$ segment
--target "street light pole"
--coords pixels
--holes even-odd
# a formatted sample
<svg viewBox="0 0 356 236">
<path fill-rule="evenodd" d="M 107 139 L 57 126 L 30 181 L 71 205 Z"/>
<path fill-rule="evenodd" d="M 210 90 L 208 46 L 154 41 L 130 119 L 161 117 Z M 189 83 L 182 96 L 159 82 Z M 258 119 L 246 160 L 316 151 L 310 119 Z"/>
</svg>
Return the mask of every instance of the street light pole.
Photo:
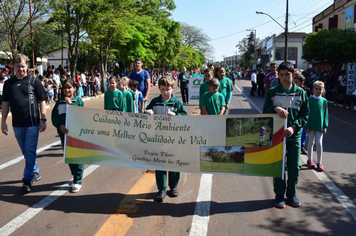
<svg viewBox="0 0 356 236">
<path fill-rule="evenodd" d="M 288 54 L 287 55 L 288 47 L 288 18 L 289 0 L 286 0 L 286 16 L 285 27 L 284 27 L 273 18 L 273 17 L 266 13 L 258 11 L 256 11 L 256 14 L 261 14 L 266 15 L 268 16 L 280 26 L 284 29 L 285 33 L 285 45 L 284 60 L 286 63 Z"/>
</svg>

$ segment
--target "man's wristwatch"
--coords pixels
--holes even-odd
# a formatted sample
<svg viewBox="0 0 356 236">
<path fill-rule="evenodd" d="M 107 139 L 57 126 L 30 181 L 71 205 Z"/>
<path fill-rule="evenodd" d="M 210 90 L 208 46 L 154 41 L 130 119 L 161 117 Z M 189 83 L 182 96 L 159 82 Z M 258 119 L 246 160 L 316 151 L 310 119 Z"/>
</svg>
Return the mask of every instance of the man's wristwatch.
<svg viewBox="0 0 356 236">
<path fill-rule="evenodd" d="M 41 118 L 40 121 L 46 122 L 48 120 L 45 118 Z"/>
</svg>

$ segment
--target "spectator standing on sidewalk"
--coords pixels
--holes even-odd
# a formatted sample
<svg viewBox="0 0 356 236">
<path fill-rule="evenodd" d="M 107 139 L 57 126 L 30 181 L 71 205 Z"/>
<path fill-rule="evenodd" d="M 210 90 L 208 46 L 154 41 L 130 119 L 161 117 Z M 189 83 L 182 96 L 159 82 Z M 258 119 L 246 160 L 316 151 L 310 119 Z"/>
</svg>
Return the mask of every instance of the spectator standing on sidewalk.
<svg viewBox="0 0 356 236">
<path fill-rule="evenodd" d="M 271 82 L 276 79 L 277 79 L 278 76 L 277 67 L 276 63 L 272 63 L 271 62 L 270 67 L 271 72 L 266 75 L 265 78 L 265 89 L 266 95 L 268 91 L 271 87 Z"/>
<path fill-rule="evenodd" d="M 261 96 L 264 97 L 265 95 L 265 91 L 264 84 L 265 76 L 262 69 L 260 69 L 258 74 L 257 75 L 257 82 L 258 88 L 257 92 L 259 98 Z"/>
<path fill-rule="evenodd" d="M 253 73 L 251 75 L 251 83 L 252 87 L 250 93 L 251 96 L 254 96 L 255 90 L 256 92 L 257 84 L 257 76 L 256 74 L 257 70 L 253 70 Z"/>
<path fill-rule="evenodd" d="M 36 78 L 27 74 L 28 65 L 27 64 L 27 57 L 22 54 L 17 54 L 14 59 L 14 68 L 16 75 L 7 80 L 4 85 L 2 108 L 2 118 L 1 129 L 3 134 L 8 135 L 8 127 L 6 123 L 10 106 L 11 108 L 13 129 L 18 143 L 24 156 L 26 165 L 24 170 L 22 190 L 23 189 L 25 193 L 31 192 L 32 185 L 41 178 L 36 160 L 36 155 L 39 133 L 46 130 L 46 102 L 47 96 L 39 79 Z"/>
<path fill-rule="evenodd" d="M 180 87 L 182 99 L 183 104 L 189 104 L 189 91 L 188 89 L 189 85 L 189 81 L 190 75 L 191 74 L 187 73 L 187 69 L 184 67 L 182 72 L 179 74 L 178 79 L 177 86 Z"/>
</svg>

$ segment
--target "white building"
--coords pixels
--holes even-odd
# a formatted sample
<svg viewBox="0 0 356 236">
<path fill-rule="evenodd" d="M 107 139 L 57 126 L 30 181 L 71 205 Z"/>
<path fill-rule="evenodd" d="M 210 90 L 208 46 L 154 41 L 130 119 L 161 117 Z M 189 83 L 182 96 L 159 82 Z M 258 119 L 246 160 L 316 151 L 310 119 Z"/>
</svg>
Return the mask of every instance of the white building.
<svg viewBox="0 0 356 236">
<path fill-rule="evenodd" d="M 285 36 L 282 32 L 279 36 L 273 35 L 261 41 L 256 48 L 257 53 L 257 68 L 261 68 L 265 69 L 268 68 L 271 62 L 275 62 L 278 65 L 284 62 L 285 40 Z M 304 43 L 304 39 L 307 34 L 298 32 L 288 32 L 288 44 L 287 61 L 288 61 L 294 64 L 295 68 L 306 70 L 309 68 L 309 63 L 302 58 L 302 47 Z"/>
<path fill-rule="evenodd" d="M 62 48 L 60 48 L 51 52 L 46 55 L 48 61 L 47 66 L 52 65 L 56 68 L 60 65 L 62 65 L 62 67 L 68 66 L 69 64 L 68 53 L 68 49 L 69 48 L 65 47 L 63 49 L 63 65 L 62 62 Z"/>
</svg>

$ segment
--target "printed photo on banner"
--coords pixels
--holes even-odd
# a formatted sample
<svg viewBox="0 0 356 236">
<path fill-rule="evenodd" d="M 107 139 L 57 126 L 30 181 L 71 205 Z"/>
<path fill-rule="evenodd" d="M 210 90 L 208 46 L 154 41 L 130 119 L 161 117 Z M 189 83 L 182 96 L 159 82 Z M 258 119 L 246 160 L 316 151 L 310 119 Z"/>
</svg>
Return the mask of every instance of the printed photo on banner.
<svg viewBox="0 0 356 236">
<path fill-rule="evenodd" d="M 245 148 L 242 146 L 225 146 L 221 147 L 211 146 L 204 147 L 200 147 L 200 170 L 203 172 L 210 172 L 233 173 L 243 173 L 244 167 L 244 156 Z"/>
</svg>

